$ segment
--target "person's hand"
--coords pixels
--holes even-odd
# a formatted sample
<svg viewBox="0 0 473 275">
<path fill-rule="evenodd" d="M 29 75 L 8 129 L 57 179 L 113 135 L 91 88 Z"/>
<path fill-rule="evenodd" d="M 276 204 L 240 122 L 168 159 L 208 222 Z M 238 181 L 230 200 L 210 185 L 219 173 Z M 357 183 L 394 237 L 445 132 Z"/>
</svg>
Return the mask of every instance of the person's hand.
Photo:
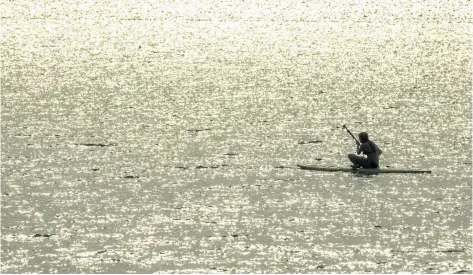
<svg viewBox="0 0 473 275">
<path fill-rule="evenodd" d="M 356 145 L 359 146 L 360 146 L 360 143 L 357 139 L 356 141 Z"/>
</svg>

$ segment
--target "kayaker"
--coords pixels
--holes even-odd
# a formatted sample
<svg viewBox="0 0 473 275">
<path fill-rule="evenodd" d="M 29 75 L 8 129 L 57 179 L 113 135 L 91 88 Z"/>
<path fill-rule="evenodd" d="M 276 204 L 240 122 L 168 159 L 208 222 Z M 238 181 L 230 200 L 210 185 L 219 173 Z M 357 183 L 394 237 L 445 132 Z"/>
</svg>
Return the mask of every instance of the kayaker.
<svg viewBox="0 0 473 275">
<path fill-rule="evenodd" d="M 362 153 L 368 156 L 367 157 L 363 157 L 352 154 L 348 155 L 349 160 L 353 163 L 352 168 L 355 169 L 362 167 L 363 168 L 379 168 L 379 157 L 382 153 L 382 151 L 373 141 L 369 140 L 368 133 L 362 131 L 359 135 L 359 140 L 361 141 L 356 141 L 357 149 L 357 153 L 358 155 Z"/>
</svg>

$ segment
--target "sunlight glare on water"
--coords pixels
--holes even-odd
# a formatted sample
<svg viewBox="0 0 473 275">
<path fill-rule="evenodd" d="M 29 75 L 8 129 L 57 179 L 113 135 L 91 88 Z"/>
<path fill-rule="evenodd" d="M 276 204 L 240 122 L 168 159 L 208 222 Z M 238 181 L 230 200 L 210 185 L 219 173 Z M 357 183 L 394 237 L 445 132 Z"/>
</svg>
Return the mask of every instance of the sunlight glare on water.
<svg viewBox="0 0 473 275">
<path fill-rule="evenodd" d="M 1 225 L 2 273 L 454 273 L 472 273 L 471 198 L 471 82 L 471 3 L 467 1 L 283 1 L 144 1 L 11 1 L 0 4 L 2 68 L 2 140 Z M 366 176 L 347 173 L 298 170 L 296 164 L 349 167 L 346 155 L 355 151 L 353 139 L 340 127 L 345 123 L 354 134 L 366 130 L 383 151 L 381 168 L 432 170 L 432 174 L 383 174 Z"/>
</svg>

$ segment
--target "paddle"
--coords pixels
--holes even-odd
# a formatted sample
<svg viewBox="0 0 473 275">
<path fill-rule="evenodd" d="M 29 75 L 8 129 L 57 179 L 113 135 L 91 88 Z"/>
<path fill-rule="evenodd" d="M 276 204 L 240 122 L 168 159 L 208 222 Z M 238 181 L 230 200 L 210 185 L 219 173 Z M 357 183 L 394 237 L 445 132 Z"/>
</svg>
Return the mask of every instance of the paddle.
<svg viewBox="0 0 473 275">
<path fill-rule="evenodd" d="M 353 138 L 357 143 L 358 145 L 359 143 L 359 142 L 356 138 L 345 125 L 345 123 L 342 127 L 342 128 L 347 130 L 347 131 Z"/>
</svg>

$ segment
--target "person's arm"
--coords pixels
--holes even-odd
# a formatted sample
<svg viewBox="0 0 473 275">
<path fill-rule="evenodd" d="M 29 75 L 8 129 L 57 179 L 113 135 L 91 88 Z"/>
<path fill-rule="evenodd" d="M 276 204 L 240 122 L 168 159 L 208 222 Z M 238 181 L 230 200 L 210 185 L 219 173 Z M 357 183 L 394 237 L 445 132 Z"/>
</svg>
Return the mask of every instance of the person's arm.
<svg viewBox="0 0 473 275">
<path fill-rule="evenodd" d="M 361 154 L 362 150 L 361 145 L 359 141 L 356 141 L 357 149 L 357 153 L 358 155 Z"/>
</svg>

